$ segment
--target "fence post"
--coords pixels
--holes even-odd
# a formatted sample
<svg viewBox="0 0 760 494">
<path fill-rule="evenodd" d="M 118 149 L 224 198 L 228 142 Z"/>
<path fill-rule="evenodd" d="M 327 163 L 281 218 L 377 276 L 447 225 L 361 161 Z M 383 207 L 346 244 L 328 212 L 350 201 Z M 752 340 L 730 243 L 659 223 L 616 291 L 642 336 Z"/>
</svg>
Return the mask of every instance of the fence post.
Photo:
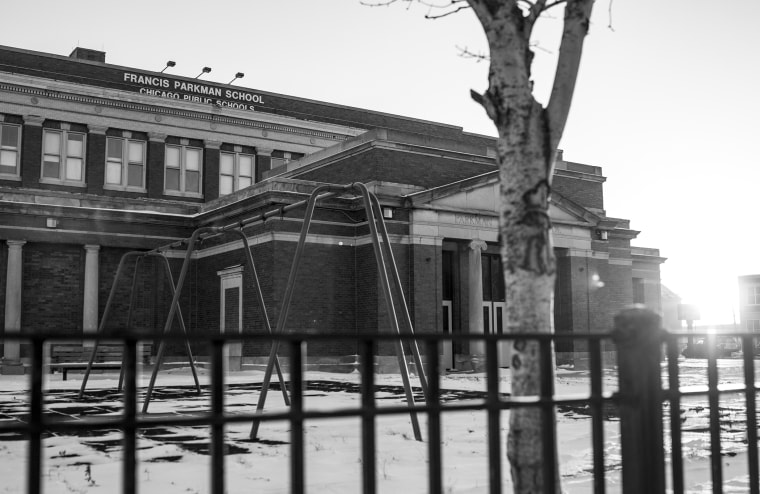
<svg viewBox="0 0 760 494">
<path fill-rule="evenodd" d="M 663 446 L 662 389 L 660 364 L 662 339 L 661 318 L 652 311 L 638 305 L 624 310 L 615 316 L 613 338 L 617 346 L 619 383 L 623 494 L 665 494 L 665 464 Z"/>
</svg>

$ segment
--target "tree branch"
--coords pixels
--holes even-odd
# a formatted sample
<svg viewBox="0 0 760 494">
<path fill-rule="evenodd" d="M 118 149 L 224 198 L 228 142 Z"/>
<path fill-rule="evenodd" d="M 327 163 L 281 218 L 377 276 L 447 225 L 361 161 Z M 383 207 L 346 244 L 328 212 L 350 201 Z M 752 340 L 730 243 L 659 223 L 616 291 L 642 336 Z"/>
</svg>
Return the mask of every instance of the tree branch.
<svg viewBox="0 0 760 494">
<path fill-rule="evenodd" d="M 594 0 L 568 0 L 565 11 L 564 26 L 551 96 L 546 110 L 549 127 L 549 140 L 548 145 L 552 151 L 558 146 L 567 120 L 576 83 L 582 52 L 583 42 L 590 26 L 590 16 Z"/>
<path fill-rule="evenodd" d="M 460 11 L 469 9 L 471 7 L 468 5 L 462 5 L 453 10 L 448 11 L 440 14 L 435 15 L 427 14 L 425 16 L 426 19 L 431 19 L 433 20 L 442 18 L 460 12 Z M 431 9 L 434 7 L 430 5 Z"/>
<path fill-rule="evenodd" d="M 460 51 L 459 56 L 467 59 L 473 59 L 477 62 L 486 61 L 490 60 L 490 57 L 482 53 L 476 53 L 471 51 L 466 47 L 455 46 Z"/>
</svg>

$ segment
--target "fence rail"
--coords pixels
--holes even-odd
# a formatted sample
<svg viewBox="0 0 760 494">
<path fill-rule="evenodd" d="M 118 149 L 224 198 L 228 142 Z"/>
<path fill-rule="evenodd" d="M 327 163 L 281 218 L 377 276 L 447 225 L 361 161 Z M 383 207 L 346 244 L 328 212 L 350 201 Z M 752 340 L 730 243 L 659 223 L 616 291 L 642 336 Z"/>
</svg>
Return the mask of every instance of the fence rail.
<svg viewBox="0 0 760 494">
<path fill-rule="evenodd" d="M 709 400 L 712 492 L 722 493 L 721 434 L 717 407 L 722 393 L 743 393 L 746 406 L 749 493 L 758 494 L 758 464 L 755 366 L 752 351 L 743 355 L 743 383 L 719 385 L 717 359 L 714 352 L 707 357 L 707 385 L 697 389 L 679 389 L 679 335 L 660 330 L 659 321 L 646 311 L 633 309 L 616 318 L 616 330 L 606 333 L 578 335 L 523 334 L 519 335 L 380 335 L 246 334 L 233 336 L 188 336 L 189 340 L 209 343 L 211 404 L 209 410 L 186 416 L 138 414 L 137 343 L 146 336 L 109 334 L 92 339 L 124 342 L 122 414 L 110 417 L 84 417 L 75 421 L 52 420 L 44 415 L 44 349 L 51 341 L 82 340 L 82 336 L 64 336 L 44 333 L 4 334 L 4 341 L 20 341 L 28 346 L 28 368 L 30 380 L 28 415 L 15 422 L 0 422 L 0 442 L 7 433 L 23 433 L 28 444 L 27 493 L 42 493 L 43 434 L 81 431 L 96 428 L 119 428 L 122 432 L 122 493 L 137 493 L 137 440 L 140 429 L 159 426 L 208 426 L 210 430 L 210 493 L 225 493 L 225 425 L 286 420 L 290 425 L 290 493 L 308 492 L 304 473 L 306 460 L 304 422 L 308 420 L 347 417 L 360 418 L 362 434 L 361 455 L 363 493 L 373 494 L 377 491 L 376 420 L 385 415 L 410 413 L 410 406 L 377 406 L 374 360 L 380 342 L 418 342 L 422 346 L 428 382 L 425 402 L 414 402 L 412 412 L 427 415 L 428 493 L 443 493 L 441 417 L 460 411 L 484 411 L 486 415 L 490 494 L 502 493 L 503 477 L 501 462 L 506 453 L 501 438 L 503 411 L 519 407 L 539 408 L 544 424 L 543 449 L 553 457 L 557 439 L 552 425 L 557 406 L 582 405 L 590 407 L 593 460 L 593 493 L 606 493 L 604 422 L 605 407 L 617 407 L 620 415 L 623 493 L 664 493 L 669 479 L 671 492 L 684 493 L 681 417 L 682 398 L 704 396 Z M 230 413 L 224 408 L 225 374 L 223 351 L 225 343 L 245 341 L 280 341 L 289 356 L 290 407 L 286 412 L 264 410 L 259 413 Z M 356 341 L 361 394 L 360 406 L 322 410 L 304 409 L 304 343 L 349 339 Z M 486 341 L 486 400 L 443 404 L 441 398 L 439 356 L 441 341 L 449 340 Z M 543 370 L 540 394 L 528 397 L 513 397 L 500 392 L 497 343 L 517 339 L 538 340 Z M 560 338 L 587 342 L 591 392 L 581 397 L 561 397 L 554 392 L 552 343 Z M 618 392 L 603 392 L 603 342 L 617 352 Z M 544 480 L 546 486 L 554 486 L 556 472 L 547 458 Z M 754 348 L 754 334 L 735 333 L 747 348 Z M 671 447 L 669 458 L 664 454 L 664 439 L 669 436 Z M 185 340 L 185 336 L 161 335 L 164 340 Z M 663 390 L 663 367 L 668 388 Z M 669 431 L 663 426 L 668 417 Z"/>
</svg>

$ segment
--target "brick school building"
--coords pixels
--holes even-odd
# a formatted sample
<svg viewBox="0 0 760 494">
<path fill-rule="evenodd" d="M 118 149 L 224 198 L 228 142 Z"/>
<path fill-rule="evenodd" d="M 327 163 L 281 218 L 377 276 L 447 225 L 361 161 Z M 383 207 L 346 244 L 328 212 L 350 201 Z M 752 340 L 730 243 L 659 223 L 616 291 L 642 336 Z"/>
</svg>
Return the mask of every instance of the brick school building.
<svg viewBox="0 0 760 494">
<path fill-rule="evenodd" d="M 460 127 L 107 63 L 103 52 L 78 47 L 68 57 L 0 46 L 0 313 L 4 333 L 46 330 L 68 334 L 97 332 L 122 254 L 130 251 L 155 249 L 188 238 L 197 227 L 226 225 L 304 200 L 321 184 L 364 183 L 379 197 L 415 332 L 500 333 L 505 309 L 498 234 L 498 179 L 494 138 L 465 132 Z M 558 271 L 555 293 L 555 329 L 559 334 L 609 330 L 614 312 L 636 301 L 660 309 L 659 250 L 630 246 L 637 235 L 626 220 L 606 215 L 601 167 L 567 161 L 560 155 L 556 164 L 551 212 Z M 363 201 L 355 194 L 342 194 L 319 202 L 308 234 L 286 330 L 313 333 L 390 332 Z M 193 252 L 179 303 L 189 333 L 262 332 L 263 312 L 255 297 L 239 239 L 220 237 L 201 240 Z M 304 208 L 295 208 L 245 227 L 270 322 L 277 319 L 304 216 Z M 127 268 L 128 282 L 118 284 L 106 329 L 126 329 L 132 300 L 131 330 L 149 332 L 163 329 L 171 299 L 170 281 L 157 257 Z M 441 349 L 446 368 L 469 368 L 473 356 L 467 343 L 456 342 Z M 358 352 L 353 341 L 310 347 L 309 358 L 339 359 Z M 2 370 L 8 372 L 26 358 L 26 348 L 6 342 L 2 349 Z M 246 345 L 234 357 L 233 365 L 260 360 L 268 352 L 264 346 Z M 175 282 L 187 252 L 180 246 L 166 250 Z M 569 342 L 558 343 L 558 359 L 568 363 L 584 349 Z M 171 347 L 170 355 L 181 356 L 182 347 Z"/>
</svg>

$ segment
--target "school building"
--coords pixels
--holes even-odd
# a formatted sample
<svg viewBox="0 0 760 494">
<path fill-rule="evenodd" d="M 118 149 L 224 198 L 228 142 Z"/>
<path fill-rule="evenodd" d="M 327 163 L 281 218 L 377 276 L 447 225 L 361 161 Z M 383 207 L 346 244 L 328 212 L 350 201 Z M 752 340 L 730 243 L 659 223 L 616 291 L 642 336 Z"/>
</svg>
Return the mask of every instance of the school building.
<svg viewBox="0 0 760 494">
<path fill-rule="evenodd" d="M 415 332 L 500 332 L 505 308 L 498 235 L 498 179 L 494 138 L 465 132 L 461 127 L 107 63 L 104 52 L 77 47 L 68 57 L 0 46 L 0 309 L 4 333 L 46 330 L 67 334 L 97 332 L 120 259 L 127 251 L 155 249 L 188 238 L 199 227 L 227 225 L 307 199 L 315 188 L 324 184 L 364 183 L 379 198 Z M 602 168 L 560 158 L 556 162 L 551 211 L 558 270 L 554 319 L 557 333 L 583 333 L 610 330 L 613 314 L 636 301 L 661 310 L 660 266 L 665 260 L 656 249 L 630 246 L 638 234 L 625 219 L 608 216 L 604 204 Z M 318 202 L 307 238 L 286 330 L 313 333 L 354 333 L 390 331 L 364 205 L 357 194 L 341 194 Z M 193 252 L 179 303 L 188 333 L 261 332 L 262 308 L 257 301 L 238 238 L 216 237 L 202 240 Z M 294 208 L 245 227 L 270 322 L 277 320 L 304 215 L 304 208 Z M 158 257 L 128 268 L 128 282 L 119 284 L 106 328 L 150 332 L 163 328 L 171 299 L 171 283 Z M 442 349 L 448 369 L 468 368 L 473 355 L 467 343 L 457 342 Z M 309 358 L 337 359 L 357 353 L 356 344 L 350 341 L 310 349 Z M 2 372 L 14 372 L 27 356 L 25 346 L 7 342 L 2 347 Z M 268 353 L 263 345 L 245 345 L 238 356 L 239 362 L 255 361 Z M 179 245 L 166 251 L 176 280 L 186 252 Z M 581 349 L 568 342 L 558 344 L 558 359 L 570 362 Z"/>
</svg>

